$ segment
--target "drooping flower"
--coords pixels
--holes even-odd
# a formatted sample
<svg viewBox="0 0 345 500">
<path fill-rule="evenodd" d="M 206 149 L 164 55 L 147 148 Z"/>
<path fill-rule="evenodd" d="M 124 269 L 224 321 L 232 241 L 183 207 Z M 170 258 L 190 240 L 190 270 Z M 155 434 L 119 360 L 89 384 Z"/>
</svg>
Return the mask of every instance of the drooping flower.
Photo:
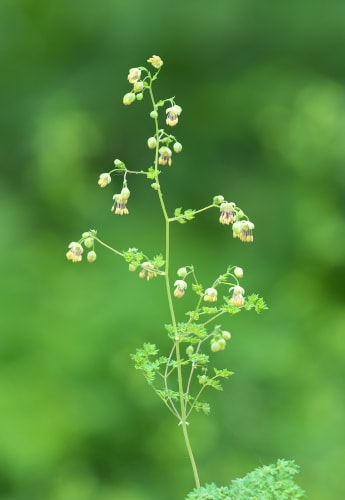
<svg viewBox="0 0 345 500">
<path fill-rule="evenodd" d="M 148 59 L 147 62 L 151 63 L 154 68 L 158 69 L 162 67 L 163 63 L 162 59 L 158 56 L 156 55 L 154 55 Z"/>
<path fill-rule="evenodd" d="M 100 174 L 98 182 L 99 186 L 102 188 L 106 187 L 111 181 L 111 177 L 109 173 L 103 173 L 101 174 Z"/>
<path fill-rule="evenodd" d="M 187 283 L 183 280 L 176 280 L 174 284 L 175 289 L 174 292 L 174 296 L 178 298 L 182 298 L 184 295 L 187 288 Z"/>
<path fill-rule="evenodd" d="M 121 191 L 121 193 L 120 194 L 116 194 L 113 196 L 114 202 L 111 211 L 115 211 L 115 214 L 121 215 L 128 214 L 129 212 L 126 205 L 128 200 L 130 196 L 130 192 L 128 188 L 124 187 Z"/>
<path fill-rule="evenodd" d="M 141 74 L 141 70 L 138 68 L 131 68 L 129 71 L 128 77 L 128 81 L 132 84 L 134 84 L 140 80 Z"/>
<path fill-rule="evenodd" d="M 204 300 L 204 301 L 209 302 L 216 302 L 217 300 L 218 293 L 216 289 L 212 287 L 205 289 Z"/>
<path fill-rule="evenodd" d="M 149 280 L 157 276 L 157 272 L 156 272 L 152 263 L 148 261 L 141 263 L 141 266 L 142 268 L 139 274 L 140 279 L 147 278 L 148 281 Z"/>
<path fill-rule="evenodd" d="M 232 292 L 232 296 L 230 300 L 231 304 L 236 306 L 237 307 L 243 307 L 245 303 L 245 299 L 244 297 L 245 291 L 241 286 L 237 285 L 233 287 L 231 287 L 229 291 Z"/>
<path fill-rule="evenodd" d="M 238 221 L 233 224 L 232 230 L 233 228 L 233 237 L 235 238 L 239 238 L 241 241 L 246 242 L 253 242 L 253 237 L 252 230 L 254 229 L 254 225 L 252 222 L 248 221 Z"/>
<path fill-rule="evenodd" d="M 167 125 L 171 126 L 175 126 L 178 122 L 178 119 L 182 111 L 182 109 L 180 106 L 176 105 L 173 106 L 166 109 L 167 116 L 166 121 Z"/>
<path fill-rule="evenodd" d="M 234 210 L 235 204 L 236 203 L 230 202 L 222 202 L 220 206 L 220 210 L 221 212 L 219 220 L 220 223 L 228 225 L 234 223 L 236 220 L 236 211 Z"/>
<path fill-rule="evenodd" d="M 80 243 L 75 242 L 71 242 L 69 245 L 69 249 L 67 253 L 66 254 L 67 259 L 72 261 L 73 262 L 79 262 L 82 260 L 83 248 Z"/>
<path fill-rule="evenodd" d="M 162 146 L 159 150 L 160 155 L 159 158 L 159 164 L 162 165 L 167 165 L 171 166 L 172 162 L 172 158 L 171 160 L 172 155 L 172 151 L 166 146 Z"/>
</svg>

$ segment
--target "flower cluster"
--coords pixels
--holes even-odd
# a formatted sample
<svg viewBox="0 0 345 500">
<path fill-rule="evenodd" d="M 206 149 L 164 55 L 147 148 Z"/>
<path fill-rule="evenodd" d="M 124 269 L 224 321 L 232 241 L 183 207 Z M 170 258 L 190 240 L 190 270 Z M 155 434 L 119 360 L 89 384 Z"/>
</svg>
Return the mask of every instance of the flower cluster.
<svg viewBox="0 0 345 500">
<path fill-rule="evenodd" d="M 143 92 L 148 86 L 144 79 L 142 79 L 142 72 L 143 70 L 147 72 L 146 68 L 135 67 L 130 69 L 127 78 L 129 82 L 133 85 L 132 91 L 128 92 L 123 97 L 123 104 L 128 105 L 132 104 L 135 100 L 139 101 L 143 99 Z M 159 56 L 154 55 L 148 60 L 155 69 L 159 70 L 162 66 L 163 62 Z"/>
<path fill-rule="evenodd" d="M 253 236 L 252 231 L 254 228 L 254 224 L 248 220 L 243 218 L 245 217 L 244 212 L 238 208 L 234 202 L 230 202 L 224 201 L 224 197 L 220 195 L 213 198 L 214 204 L 219 205 L 220 211 L 219 223 L 227 225 L 232 225 L 233 235 L 234 238 L 238 238 L 244 242 L 253 242 Z"/>
<path fill-rule="evenodd" d="M 213 352 L 217 352 L 225 350 L 226 346 L 226 342 L 231 339 L 231 333 L 227 331 L 218 331 L 218 329 L 216 329 L 216 331 L 213 336 L 210 343 L 211 351 Z"/>
<path fill-rule="evenodd" d="M 86 248 L 90 250 L 87 254 L 87 258 L 88 262 L 93 263 L 97 259 L 96 253 L 94 250 L 94 239 L 92 231 L 88 231 L 83 233 L 80 242 L 71 242 L 68 247 L 69 249 L 66 254 L 67 259 L 73 262 L 81 262 L 84 250 L 82 243 Z"/>
<path fill-rule="evenodd" d="M 157 270 L 155 270 L 154 266 L 151 262 L 147 261 L 148 262 L 143 262 L 141 265 L 142 268 L 139 274 L 139 277 L 142 279 L 146 278 L 148 280 L 155 278 L 157 275 Z"/>
<path fill-rule="evenodd" d="M 241 220 L 243 221 L 238 221 L 233 224 L 233 236 L 234 238 L 238 238 L 243 242 L 253 242 L 253 237 L 252 230 L 254 229 L 254 225 L 251 221 Z"/>
</svg>

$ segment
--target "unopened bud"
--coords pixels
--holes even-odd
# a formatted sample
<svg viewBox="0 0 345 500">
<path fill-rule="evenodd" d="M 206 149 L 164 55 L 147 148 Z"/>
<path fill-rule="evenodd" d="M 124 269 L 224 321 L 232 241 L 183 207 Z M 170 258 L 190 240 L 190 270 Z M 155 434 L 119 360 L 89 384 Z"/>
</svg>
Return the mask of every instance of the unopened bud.
<svg viewBox="0 0 345 500">
<path fill-rule="evenodd" d="M 155 149 L 157 145 L 157 141 L 155 137 L 149 137 L 147 141 L 147 144 L 150 149 Z"/>
<path fill-rule="evenodd" d="M 234 271 L 234 275 L 238 278 L 242 278 L 244 274 L 243 269 L 240 267 L 235 267 Z"/>
<path fill-rule="evenodd" d="M 220 345 L 218 341 L 213 341 L 215 340 L 211 341 L 211 351 L 213 352 L 217 352 L 221 350 L 221 349 Z"/>
<path fill-rule="evenodd" d="M 227 331 L 223 331 L 222 334 L 223 339 L 228 340 L 232 339 L 231 338 L 231 333 Z"/>
<path fill-rule="evenodd" d="M 133 90 L 136 92 L 141 92 L 143 90 L 144 84 L 142 81 L 138 81 L 134 83 Z M 137 98 L 138 100 L 138 95 Z"/>
<path fill-rule="evenodd" d="M 224 201 L 224 197 L 221 195 L 215 195 L 213 199 L 213 203 L 217 205 L 223 203 Z"/>
<path fill-rule="evenodd" d="M 194 347 L 191 345 L 189 345 L 186 349 L 186 354 L 189 356 L 193 354 L 194 352 Z"/>
<path fill-rule="evenodd" d="M 95 262 L 96 258 L 96 253 L 94 251 L 90 251 L 89 253 L 88 251 L 87 258 L 88 262 L 92 263 Z"/>
<path fill-rule="evenodd" d="M 92 248 L 93 246 L 94 241 L 93 238 L 89 237 L 84 240 L 84 244 L 86 248 Z"/>
<path fill-rule="evenodd" d="M 175 142 L 173 146 L 174 151 L 177 153 L 181 152 L 182 150 L 182 144 L 179 142 Z"/>
<path fill-rule="evenodd" d="M 156 110 L 152 110 L 154 111 L 151 111 L 150 116 L 151 118 L 156 119 L 158 118 L 158 112 Z"/>
<path fill-rule="evenodd" d="M 126 93 L 123 98 L 123 103 L 124 105 L 128 105 L 132 104 L 135 100 L 136 99 L 136 95 L 132 92 L 128 93 Z"/>
<path fill-rule="evenodd" d="M 130 195 L 130 191 L 127 187 L 123 187 L 121 191 L 121 197 L 122 201 L 125 201 L 129 199 Z"/>
<path fill-rule="evenodd" d="M 182 267 L 178 269 L 177 274 L 180 278 L 185 278 L 188 273 L 188 272 L 186 267 Z"/>
</svg>

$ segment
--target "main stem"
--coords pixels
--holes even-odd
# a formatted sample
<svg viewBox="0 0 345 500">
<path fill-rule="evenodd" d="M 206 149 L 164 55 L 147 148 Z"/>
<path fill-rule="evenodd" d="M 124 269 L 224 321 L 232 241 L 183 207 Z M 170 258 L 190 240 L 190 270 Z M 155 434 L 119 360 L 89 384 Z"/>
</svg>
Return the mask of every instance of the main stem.
<svg viewBox="0 0 345 500">
<path fill-rule="evenodd" d="M 170 248 L 170 223 L 168 219 L 162 195 L 160 188 L 158 191 L 161 204 L 165 218 L 166 228 L 166 254 L 165 277 L 166 290 L 167 294 L 170 313 L 175 334 L 175 346 L 177 366 L 178 384 L 180 404 L 181 414 L 181 419 L 180 424 L 182 428 L 185 443 L 193 471 L 194 478 L 197 489 L 200 487 L 200 481 L 197 468 L 190 441 L 188 431 L 188 426 L 186 410 L 186 405 L 184 396 L 184 392 L 181 361 L 180 344 L 177 327 L 175 314 L 173 306 L 170 281 L 169 272 Z"/>
<path fill-rule="evenodd" d="M 200 488 L 200 480 L 189 437 L 186 407 L 184 392 L 183 382 L 181 361 L 180 344 L 175 313 L 173 304 L 169 271 L 170 259 L 170 222 L 164 201 L 159 181 L 158 170 L 159 146 L 158 139 L 155 153 L 155 164 L 157 190 L 162 211 L 165 219 L 165 282 L 170 314 L 175 334 L 175 346 L 177 367 L 178 383 L 178 388 L 180 404 L 180 411 L 181 419 L 180 424 L 182 428 L 185 443 L 192 468 L 195 482 L 197 488 Z M 156 105 L 152 90 L 152 78 L 150 81 L 149 91 L 154 111 L 156 109 Z M 156 137 L 158 138 L 158 118 L 155 118 L 155 125 Z"/>
</svg>

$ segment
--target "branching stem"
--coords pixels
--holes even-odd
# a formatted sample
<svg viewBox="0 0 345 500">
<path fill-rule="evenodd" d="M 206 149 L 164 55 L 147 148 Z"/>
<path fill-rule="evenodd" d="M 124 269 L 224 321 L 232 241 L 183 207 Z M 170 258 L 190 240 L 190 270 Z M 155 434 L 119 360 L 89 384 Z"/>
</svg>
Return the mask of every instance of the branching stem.
<svg viewBox="0 0 345 500">
<path fill-rule="evenodd" d="M 186 403 L 185 399 L 183 381 L 181 361 L 180 343 L 175 312 L 173 304 L 169 271 L 170 261 L 170 224 L 175 218 L 170 219 L 168 215 L 159 181 L 158 161 L 159 157 L 159 141 L 157 141 L 154 166 L 156 174 L 155 182 L 156 182 L 158 195 L 165 222 L 165 282 L 168 304 L 175 337 L 174 342 L 177 366 L 178 388 L 180 404 L 180 414 L 181 418 L 180 423 L 183 433 L 185 443 L 193 471 L 196 487 L 200 488 L 200 482 L 197 468 L 192 449 L 189 437 L 188 430 Z M 149 91 L 152 104 L 154 111 L 156 108 L 156 104 L 152 90 L 152 79 L 149 86 Z M 157 138 L 159 133 L 158 118 L 154 118 L 155 124 L 155 132 Z"/>
</svg>

